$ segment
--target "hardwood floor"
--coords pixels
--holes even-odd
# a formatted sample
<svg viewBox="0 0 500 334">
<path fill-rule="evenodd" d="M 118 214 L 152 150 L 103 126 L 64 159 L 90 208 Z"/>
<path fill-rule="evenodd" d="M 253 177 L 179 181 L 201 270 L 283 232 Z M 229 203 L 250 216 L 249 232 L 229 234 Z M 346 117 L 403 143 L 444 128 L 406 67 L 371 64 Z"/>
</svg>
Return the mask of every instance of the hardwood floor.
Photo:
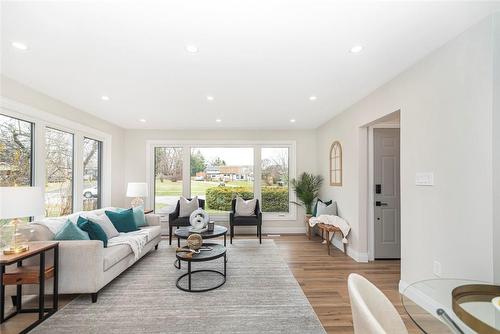
<svg viewBox="0 0 500 334">
<path fill-rule="evenodd" d="M 353 333 L 351 312 L 347 287 L 347 277 L 353 271 L 366 277 L 385 293 L 401 314 L 410 333 L 421 333 L 404 312 L 398 291 L 398 284 L 400 276 L 400 261 L 377 261 L 369 263 L 357 263 L 337 249 L 332 247 L 332 254 L 328 256 L 325 246 L 318 237 L 308 240 L 305 235 L 285 235 L 280 237 L 273 237 L 283 258 L 287 263 L 293 274 L 299 283 L 325 329 L 329 333 Z M 31 322 L 35 320 L 35 316 L 30 314 L 23 314 L 15 317 L 0 326 L 0 333 L 5 334 L 12 334 L 17 333 Z M 60 306 L 62 307 L 76 296 L 61 296 Z M 252 238 L 248 236 L 238 236 L 232 242 L 237 242 L 238 238 Z M 7 306 L 11 302 L 7 300 Z"/>
<path fill-rule="evenodd" d="M 400 277 L 400 261 L 391 260 L 366 263 L 358 263 L 333 246 L 329 257 L 325 247 L 318 236 L 309 241 L 304 235 L 287 235 L 274 239 L 280 250 L 281 254 L 299 283 L 325 329 L 329 333 L 353 333 L 352 320 L 347 284 L 347 278 L 350 273 L 354 272 L 364 276 L 382 290 L 395 306 L 401 315 L 410 333 L 421 333 L 404 311 L 398 290 L 398 285 Z"/>
</svg>

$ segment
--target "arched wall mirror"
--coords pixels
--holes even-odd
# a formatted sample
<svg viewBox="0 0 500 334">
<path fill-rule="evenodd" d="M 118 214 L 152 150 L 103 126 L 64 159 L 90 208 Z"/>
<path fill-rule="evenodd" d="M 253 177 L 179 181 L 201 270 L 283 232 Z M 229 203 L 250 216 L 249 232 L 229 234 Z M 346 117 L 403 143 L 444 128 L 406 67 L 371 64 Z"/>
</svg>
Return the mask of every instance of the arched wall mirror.
<svg viewBox="0 0 500 334">
<path fill-rule="evenodd" d="M 341 145 L 339 141 L 335 141 L 332 145 L 330 151 L 330 186 L 342 186 L 342 149 Z"/>
</svg>

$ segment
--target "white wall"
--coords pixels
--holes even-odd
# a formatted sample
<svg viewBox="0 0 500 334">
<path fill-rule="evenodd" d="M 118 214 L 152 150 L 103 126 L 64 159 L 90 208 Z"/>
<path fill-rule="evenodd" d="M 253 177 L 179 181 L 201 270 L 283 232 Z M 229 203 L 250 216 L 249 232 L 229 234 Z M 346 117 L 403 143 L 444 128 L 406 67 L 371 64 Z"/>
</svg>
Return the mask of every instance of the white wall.
<svg viewBox="0 0 500 334">
<path fill-rule="evenodd" d="M 0 92 L 1 96 L 39 110 L 73 121 L 109 134 L 112 138 L 112 156 L 111 167 L 112 171 L 111 190 L 111 205 L 116 206 L 121 206 L 125 204 L 124 199 L 125 190 L 124 181 L 123 158 L 125 149 L 123 145 L 125 133 L 124 129 L 96 117 L 92 115 L 30 88 L 16 81 L 2 75 L 0 83 Z"/>
<path fill-rule="evenodd" d="M 319 128 L 317 143 L 318 172 L 328 179 L 328 156 L 331 143 L 338 139 L 343 145 L 343 164 L 344 176 L 343 187 L 324 186 L 320 194 L 324 198 L 337 200 L 340 214 L 350 222 L 353 228 L 348 253 L 362 259 L 367 252 L 366 197 L 362 196 L 366 182 L 366 130 L 363 126 L 381 117 L 397 110 L 401 110 L 401 168 L 402 280 L 408 282 L 433 277 L 433 260 L 441 262 L 443 276 L 467 277 L 476 279 L 491 280 L 493 276 L 492 233 L 493 229 L 492 180 L 492 21 L 490 17 L 457 37 Z M 414 181 L 416 172 L 435 172 L 435 187 L 416 187 Z"/>
<path fill-rule="evenodd" d="M 493 60 L 493 130 L 493 178 L 494 196 L 493 200 L 494 210 L 494 229 L 492 235 L 494 262 L 494 279 L 497 284 L 500 284 L 500 200 L 500 14 L 494 17 L 494 28 L 493 39 L 494 43 Z"/>
<path fill-rule="evenodd" d="M 316 150 L 315 152 L 316 139 L 314 130 L 294 131 L 286 131 L 282 130 L 270 131 L 249 130 L 245 131 L 237 130 L 213 130 L 209 131 L 205 130 L 201 131 L 177 130 L 128 130 L 126 134 L 126 139 L 125 144 L 126 149 L 125 162 L 125 182 L 142 182 L 146 181 L 146 142 L 149 140 L 192 140 L 196 141 L 203 140 L 246 140 L 250 141 L 281 140 L 291 140 L 296 141 L 296 163 L 297 175 L 305 171 L 314 173 L 316 170 Z M 296 221 L 265 221 L 263 227 L 263 233 L 270 233 L 301 232 L 305 231 L 304 216 L 303 210 L 299 209 Z M 290 208 L 294 209 L 293 204 Z"/>
</svg>

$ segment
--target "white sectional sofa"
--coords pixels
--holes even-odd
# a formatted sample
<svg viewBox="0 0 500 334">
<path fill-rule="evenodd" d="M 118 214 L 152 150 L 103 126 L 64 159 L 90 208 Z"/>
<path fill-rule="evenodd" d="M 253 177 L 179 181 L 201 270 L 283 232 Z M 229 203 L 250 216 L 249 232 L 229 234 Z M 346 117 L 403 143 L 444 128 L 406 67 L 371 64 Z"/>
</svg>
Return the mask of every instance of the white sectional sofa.
<svg viewBox="0 0 500 334">
<path fill-rule="evenodd" d="M 149 236 L 148 241 L 141 251 L 138 260 L 129 245 L 123 244 L 104 248 L 101 240 L 71 240 L 59 241 L 59 294 L 91 294 L 92 302 L 96 302 L 99 290 L 101 289 L 154 248 L 157 249 L 161 238 L 160 216 L 152 214 L 145 215 L 147 225 L 139 229 L 149 229 Z M 45 241 L 54 239 L 54 233 L 41 222 L 34 221 L 30 223 L 31 231 L 29 235 L 30 241 Z M 23 285 L 23 295 L 37 295 L 39 286 L 32 285 Z M 25 261 L 22 265 L 33 265 L 38 264 L 38 256 Z M 68 218 L 74 221 L 80 215 L 85 216 L 88 212 L 80 212 L 63 218 Z M 89 211 L 95 215 L 103 215 L 105 210 L 112 210 L 112 207 L 98 210 Z M 10 286 L 7 291 L 7 295 L 15 296 L 15 286 Z M 52 291 L 52 278 L 46 283 L 46 291 Z M 52 263 L 52 254 L 47 253 L 46 263 Z"/>
</svg>

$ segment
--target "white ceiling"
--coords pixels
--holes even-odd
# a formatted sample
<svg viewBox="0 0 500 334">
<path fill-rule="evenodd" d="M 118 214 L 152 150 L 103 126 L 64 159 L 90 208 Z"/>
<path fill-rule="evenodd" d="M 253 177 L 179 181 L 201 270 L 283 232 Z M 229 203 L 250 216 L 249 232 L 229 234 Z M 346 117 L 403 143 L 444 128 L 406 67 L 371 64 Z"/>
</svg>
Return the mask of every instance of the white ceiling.
<svg viewBox="0 0 500 334">
<path fill-rule="evenodd" d="M 430 52 L 494 11 L 500 10 L 499 2 L 476 3 L 460 2 L 356 2 L 268 0 L 239 1 L 229 0 L 180 0 L 176 1 L 104 1 L 2 2 L 1 33 L 2 73 L 42 92 L 125 128 L 227 128 L 274 129 L 315 128 L 372 91 Z M 348 49 L 359 44 L 365 48 L 360 54 L 351 54 Z M 12 47 L 14 41 L 25 43 L 29 50 L 22 51 Z M 200 48 L 197 54 L 189 54 L 184 47 L 191 44 Z M 215 98 L 213 102 L 206 101 L 207 94 Z M 319 98 L 313 102 L 308 99 L 312 94 Z M 101 100 L 102 95 L 109 95 L 110 101 Z M 147 123 L 138 122 L 142 117 Z"/>
</svg>

